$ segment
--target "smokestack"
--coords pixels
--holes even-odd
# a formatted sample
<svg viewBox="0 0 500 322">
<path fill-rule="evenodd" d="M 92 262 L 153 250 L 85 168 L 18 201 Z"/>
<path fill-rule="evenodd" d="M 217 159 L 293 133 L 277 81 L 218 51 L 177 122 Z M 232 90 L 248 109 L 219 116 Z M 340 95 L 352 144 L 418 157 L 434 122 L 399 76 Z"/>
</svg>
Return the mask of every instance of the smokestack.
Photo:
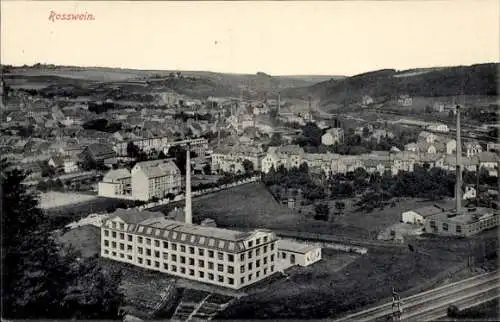
<svg viewBox="0 0 500 322">
<path fill-rule="evenodd" d="M 280 107 L 281 105 L 280 92 L 278 92 L 278 100 L 277 115 L 281 114 L 280 113 Z"/>
<path fill-rule="evenodd" d="M 192 217 L 191 186 L 191 174 L 190 153 L 190 147 L 188 143 L 187 147 L 186 156 L 186 186 L 185 207 L 185 223 L 191 225 L 192 223 Z"/>
<path fill-rule="evenodd" d="M 456 209 L 457 213 L 461 211 L 462 184 L 462 172 L 461 161 L 462 151 L 461 138 L 460 115 L 460 107 L 458 104 L 456 107 L 456 139 L 457 143 L 456 152 L 456 185 L 455 189 Z"/>
</svg>

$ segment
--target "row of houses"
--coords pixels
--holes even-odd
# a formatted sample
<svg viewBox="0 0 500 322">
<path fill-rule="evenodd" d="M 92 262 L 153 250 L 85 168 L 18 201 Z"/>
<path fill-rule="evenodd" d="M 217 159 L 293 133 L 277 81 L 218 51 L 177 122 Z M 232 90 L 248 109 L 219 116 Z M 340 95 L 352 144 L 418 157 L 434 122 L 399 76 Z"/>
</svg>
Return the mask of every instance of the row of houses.
<svg viewBox="0 0 500 322">
<path fill-rule="evenodd" d="M 153 160 L 153 161 L 137 162 L 131 170 L 124 168 L 111 170 L 104 176 L 102 181 L 98 184 L 98 192 L 99 196 L 147 201 L 155 197 L 160 199 L 165 197 L 169 194 L 178 194 L 181 190 L 181 174 L 179 169 L 173 161 L 169 160 Z"/>
</svg>

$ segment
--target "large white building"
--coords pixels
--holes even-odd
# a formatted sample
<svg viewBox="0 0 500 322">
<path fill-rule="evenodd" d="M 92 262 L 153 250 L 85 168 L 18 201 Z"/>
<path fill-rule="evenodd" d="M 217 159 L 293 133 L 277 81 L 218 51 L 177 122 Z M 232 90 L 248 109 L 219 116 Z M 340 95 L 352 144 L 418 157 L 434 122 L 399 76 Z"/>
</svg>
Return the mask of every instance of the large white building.
<svg viewBox="0 0 500 322">
<path fill-rule="evenodd" d="M 232 146 L 219 147 L 214 150 L 211 156 L 212 162 L 212 171 L 219 171 L 231 173 L 244 173 L 243 161 L 247 160 L 252 162 L 254 170 L 259 171 L 260 169 L 262 157 L 265 155 L 261 148 L 249 145 L 240 144 Z"/>
<path fill-rule="evenodd" d="M 321 139 L 321 143 L 328 146 L 343 142 L 344 138 L 344 130 L 341 128 L 331 128 L 326 131 L 325 134 L 322 135 Z"/>
<path fill-rule="evenodd" d="M 102 180 L 98 185 L 98 194 L 99 196 L 115 198 L 124 197 L 122 198 L 131 197 L 132 192 L 131 175 L 130 171 L 124 168 L 122 169 L 111 170 L 105 174 Z"/>
<path fill-rule="evenodd" d="M 179 169 L 173 161 L 169 160 L 155 160 L 151 161 L 139 162 L 132 168 L 131 173 L 132 194 L 134 199 L 147 201 L 154 197 L 162 199 L 168 194 L 178 194 L 181 189 L 181 174 Z"/>
<path fill-rule="evenodd" d="M 250 232 L 243 232 L 211 227 L 186 224 L 182 222 L 167 220 L 162 213 L 119 209 L 105 221 L 101 229 L 101 256 L 129 264 L 197 281 L 235 289 L 239 289 L 259 281 L 275 273 L 277 269 L 278 254 L 277 239 L 273 232 L 266 230 L 257 230 Z"/>
</svg>

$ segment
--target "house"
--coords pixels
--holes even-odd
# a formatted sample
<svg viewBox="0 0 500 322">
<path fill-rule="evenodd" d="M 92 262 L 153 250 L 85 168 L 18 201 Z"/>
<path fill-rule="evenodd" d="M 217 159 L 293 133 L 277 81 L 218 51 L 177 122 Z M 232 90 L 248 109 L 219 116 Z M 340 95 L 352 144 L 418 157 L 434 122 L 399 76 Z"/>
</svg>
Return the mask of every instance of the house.
<svg viewBox="0 0 500 322">
<path fill-rule="evenodd" d="M 310 244 L 306 244 L 291 240 L 281 239 L 277 242 L 279 261 L 279 269 L 282 271 L 292 266 L 298 265 L 304 267 L 309 266 L 321 260 L 322 256 L 321 247 L 316 245 Z"/>
<path fill-rule="evenodd" d="M 344 130 L 341 128 L 332 128 L 328 130 L 322 135 L 321 140 L 321 144 L 329 146 L 343 142 L 344 136 Z"/>
<path fill-rule="evenodd" d="M 390 138 L 390 139 L 394 138 L 394 134 L 390 131 L 388 131 L 384 129 L 376 129 L 370 134 L 370 138 L 374 139 L 378 142 L 380 142 L 382 138 Z"/>
<path fill-rule="evenodd" d="M 438 137 L 434 134 L 426 131 L 423 131 L 419 133 L 418 137 L 418 141 L 423 141 L 429 143 L 433 143 L 437 138 Z"/>
<path fill-rule="evenodd" d="M 278 239 L 274 233 L 268 230 L 260 229 L 244 232 L 214 227 L 187 224 L 183 222 L 166 219 L 163 213 L 155 212 L 119 209 L 104 222 L 101 228 L 101 257 L 155 271 L 207 284 L 233 289 L 240 289 L 258 282 L 276 273 L 278 269 L 277 264 L 279 260 L 277 243 Z"/>
<path fill-rule="evenodd" d="M 436 154 L 437 152 L 437 148 L 435 144 L 424 141 L 422 141 L 417 143 L 417 152 L 421 153 L 430 154 Z"/>
<path fill-rule="evenodd" d="M 121 169 L 111 170 L 107 172 L 104 176 L 102 180 L 98 185 L 98 194 L 99 196 L 115 198 L 120 197 L 130 196 L 132 192 L 131 183 L 131 173 L 127 168 L 123 168 Z"/>
<path fill-rule="evenodd" d="M 355 135 L 357 135 L 361 137 L 364 137 L 364 133 L 370 134 L 373 133 L 374 129 L 373 125 L 369 124 L 365 126 L 360 126 L 355 128 Z M 366 128 L 367 130 L 364 129 Z"/>
<path fill-rule="evenodd" d="M 433 123 L 428 125 L 427 124 L 426 130 L 436 132 L 448 133 L 450 131 L 447 125 L 445 124 L 437 123 Z"/>
<path fill-rule="evenodd" d="M 434 206 L 429 206 L 423 207 L 416 209 L 407 211 L 402 213 L 402 222 L 405 223 L 416 224 L 423 225 L 425 219 L 437 214 L 444 212 L 442 208 L 436 205 L 432 205 Z"/>
<path fill-rule="evenodd" d="M 483 152 L 483 150 L 481 146 L 478 142 L 469 142 L 465 144 L 465 152 L 467 157 L 471 157 L 478 154 L 479 153 Z"/>
<path fill-rule="evenodd" d="M 407 94 L 404 94 L 400 95 L 397 101 L 399 106 L 407 107 L 412 105 L 412 98 Z"/>
<path fill-rule="evenodd" d="M 212 171 L 219 172 L 236 173 L 240 173 L 244 172 L 243 162 L 246 160 L 250 161 L 253 165 L 253 170 L 259 171 L 261 166 L 261 161 L 264 156 L 263 150 L 259 147 L 243 144 L 235 144 L 237 145 L 229 146 L 219 147 L 214 150 L 211 156 L 212 164 Z"/>
<path fill-rule="evenodd" d="M 443 153 L 449 155 L 454 154 L 456 150 L 456 146 L 457 144 L 455 139 L 450 139 L 446 137 L 437 137 L 435 141 L 434 140 L 434 144 L 438 153 Z"/>
<path fill-rule="evenodd" d="M 404 150 L 407 151 L 414 152 L 418 152 L 418 147 L 417 143 L 409 143 L 404 146 Z"/>
<path fill-rule="evenodd" d="M 104 164 L 106 160 L 112 159 L 116 157 L 116 154 L 113 149 L 111 145 L 107 144 L 95 143 L 91 144 L 84 148 L 80 155 L 82 159 L 91 161 L 97 164 Z"/>
<path fill-rule="evenodd" d="M 477 195 L 476 188 L 475 190 L 474 186 L 468 185 L 465 187 L 465 191 L 463 191 L 462 198 L 463 200 L 474 199 L 475 199 Z"/>
<path fill-rule="evenodd" d="M 364 106 L 365 107 L 370 105 L 374 103 L 374 101 L 372 97 L 367 95 L 364 95 L 362 98 L 362 106 Z"/>
<path fill-rule="evenodd" d="M 498 176 L 498 170 L 499 158 L 498 154 L 491 152 L 481 152 L 476 155 L 473 157 L 477 158 L 478 162 L 480 168 L 486 169 L 489 173 L 490 176 Z"/>
<path fill-rule="evenodd" d="M 139 200 L 147 201 L 154 197 L 159 198 L 163 198 L 168 194 L 178 194 L 181 189 L 181 174 L 179 169 L 173 161 L 167 160 L 156 160 L 152 161 L 139 162 L 132 168 L 131 173 L 132 195 L 134 199 Z"/>
<path fill-rule="evenodd" d="M 445 104 L 441 102 L 434 102 L 433 105 L 433 110 L 439 113 L 441 113 L 445 111 Z"/>
<path fill-rule="evenodd" d="M 500 152 L 500 143 L 487 143 L 487 149 L 485 149 L 489 152 Z"/>
</svg>

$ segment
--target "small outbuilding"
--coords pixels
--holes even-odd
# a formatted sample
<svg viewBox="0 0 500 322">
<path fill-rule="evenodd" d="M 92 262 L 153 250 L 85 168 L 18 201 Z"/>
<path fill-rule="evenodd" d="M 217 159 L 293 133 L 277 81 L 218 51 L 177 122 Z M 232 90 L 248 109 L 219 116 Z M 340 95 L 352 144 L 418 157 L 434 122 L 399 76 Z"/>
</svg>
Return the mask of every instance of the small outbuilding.
<svg viewBox="0 0 500 322">
<path fill-rule="evenodd" d="M 437 214 L 443 212 L 443 209 L 438 206 L 435 205 L 431 206 L 423 207 L 412 210 L 407 211 L 402 213 L 402 222 L 405 223 L 414 224 L 418 224 L 423 225 L 426 218 Z"/>
<path fill-rule="evenodd" d="M 322 259 L 321 247 L 316 245 L 308 244 L 290 240 L 282 239 L 278 241 L 278 251 L 279 261 L 283 270 L 291 266 L 297 265 L 302 266 L 308 266 Z"/>
</svg>

